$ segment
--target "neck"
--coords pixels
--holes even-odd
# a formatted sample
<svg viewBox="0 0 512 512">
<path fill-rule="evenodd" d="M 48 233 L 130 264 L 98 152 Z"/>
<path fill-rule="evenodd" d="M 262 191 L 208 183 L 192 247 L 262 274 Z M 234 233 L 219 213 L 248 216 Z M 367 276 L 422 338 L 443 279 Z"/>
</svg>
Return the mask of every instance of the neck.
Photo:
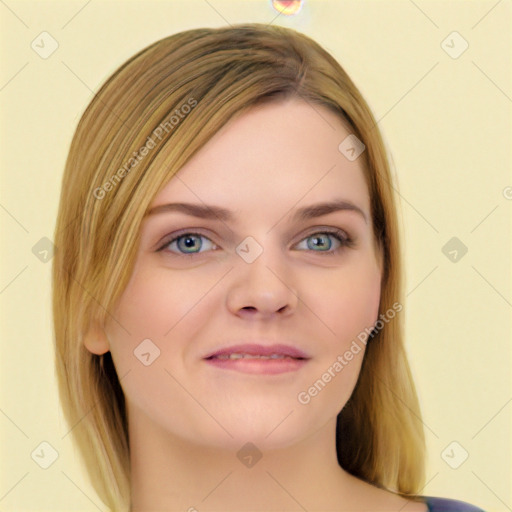
<svg viewBox="0 0 512 512">
<path fill-rule="evenodd" d="M 145 416 L 140 415 L 129 420 L 130 436 L 132 507 L 133 512 L 164 510 L 195 511 L 221 510 L 225 512 L 264 510 L 328 509 L 341 500 L 346 503 L 354 478 L 341 468 L 336 460 L 335 437 L 336 418 L 332 419 L 320 430 L 305 440 L 282 449 L 262 450 L 248 446 L 239 453 L 244 443 L 237 449 L 219 448 L 192 443 L 159 428 Z"/>
</svg>

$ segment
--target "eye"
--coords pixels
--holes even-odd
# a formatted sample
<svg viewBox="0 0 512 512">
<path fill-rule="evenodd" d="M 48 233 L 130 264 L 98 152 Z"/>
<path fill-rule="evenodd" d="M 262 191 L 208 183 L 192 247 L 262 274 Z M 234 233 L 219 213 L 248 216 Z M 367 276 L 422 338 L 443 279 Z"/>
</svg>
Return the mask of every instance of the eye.
<svg viewBox="0 0 512 512">
<path fill-rule="evenodd" d="M 326 230 L 313 233 L 305 238 L 301 243 L 306 242 L 306 248 L 314 252 L 325 253 L 325 255 L 336 255 L 339 251 L 345 247 L 349 247 L 353 246 L 353 240 L 349 237 L 341 230 L 337 229 L 333 230 Z M 333 250 L 330 250 L 333 244 L 331 238 L 335 238 L 338 247 Z"/>
<path fill-rule="evenodd" d="M 188 255 L 193 255 L 205 251 L 200 251 L 203 247 L 205 245 L 207 249 L 212 247 L 216 247 L 210 239 L 200 233 L 186 232 L 167 241 L 157 250 L 161 251 L 168 248 L 172 252 L 177 252 L 177 254 Z M 206 244 L 203 244 L 202 240 L 207 240 Z"/>
</svg>

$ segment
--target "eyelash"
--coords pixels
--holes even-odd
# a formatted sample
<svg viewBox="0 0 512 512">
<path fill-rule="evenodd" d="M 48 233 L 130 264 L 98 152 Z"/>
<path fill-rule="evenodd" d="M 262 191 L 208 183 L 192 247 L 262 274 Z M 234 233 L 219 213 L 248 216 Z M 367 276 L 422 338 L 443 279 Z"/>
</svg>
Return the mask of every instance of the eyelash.
<svg viewBox="0 0 512 512">
<path fill-rule="evenodd" d="M 299 243 L 316 235 L 330 235 L 340 242 L 340 246 L 337 249 L 325 251 L 316 251 L 309 249 L 309 251 L 327 256 L 332 256 L 336 255 L 345 248 L 350 248 L 354 246 L 354 240 L 343 231 L 338 229 L 327 229 L 314 232 L 301 239 Z M 183 232 L 176 234 L 170 239 L 166 241 L 158 248 L 156 252 L 162 251 L 171 244 L 181 238 L 185 238 L 187 235 L 191 235 L 205 238 L 211 241 L 209 237 L 201 233 L 192 231 L 183 231 Z M 191 253 L 187 254 L 168 251 L 177 256 L 186 256 L 193 257 L 204 253 L 203 252 Z"/>
</svg>

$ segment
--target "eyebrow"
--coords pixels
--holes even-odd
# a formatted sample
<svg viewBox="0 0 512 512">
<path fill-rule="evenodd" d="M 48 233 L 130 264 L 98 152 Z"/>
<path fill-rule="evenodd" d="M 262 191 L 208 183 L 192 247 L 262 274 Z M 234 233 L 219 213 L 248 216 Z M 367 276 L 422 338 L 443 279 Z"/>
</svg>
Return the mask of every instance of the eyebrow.
<svg viewBox="0 0 512 512">
<path fill-rule="evenodd" d="M 184 214 L 204 219 L 216 219 L 227 222 L 234 220 L 236 213 L 218 206 L 201 204 L 185 203 L 169 203 L 156 206 L 152 208 L 147 212 L 146 216 L 151 216 L 157 214 L 168 212 L 180 212 Z M 321 216 L 340 211 L 350 211 L 355 212 L 362 216 L 365 222 L 368 223 L 367 215 L 361 208 L 347 200 L 337 199 L 327 202 L 322 202 L 297 209 L 292 216 L 292 221 L 304 221 Z"/>
</svg>

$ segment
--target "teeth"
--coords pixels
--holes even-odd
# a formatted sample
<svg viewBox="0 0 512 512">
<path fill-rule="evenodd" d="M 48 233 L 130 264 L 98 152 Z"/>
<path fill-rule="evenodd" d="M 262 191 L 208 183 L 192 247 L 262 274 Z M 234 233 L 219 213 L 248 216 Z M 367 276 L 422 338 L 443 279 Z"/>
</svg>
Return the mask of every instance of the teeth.
<svg viewBox="0 0 512 512">
<path fill-rule="evenodd" d="M 216 358 L 225 360 L 230 359 L 232 360 L 239 359 L 293 359 L 292 357 L 280 354 L 273 354 L 269 356 L 257 355 L 253 355 L 237 353 L 230 354 L 223 354 L 214 357 Z"/>
</svg>

